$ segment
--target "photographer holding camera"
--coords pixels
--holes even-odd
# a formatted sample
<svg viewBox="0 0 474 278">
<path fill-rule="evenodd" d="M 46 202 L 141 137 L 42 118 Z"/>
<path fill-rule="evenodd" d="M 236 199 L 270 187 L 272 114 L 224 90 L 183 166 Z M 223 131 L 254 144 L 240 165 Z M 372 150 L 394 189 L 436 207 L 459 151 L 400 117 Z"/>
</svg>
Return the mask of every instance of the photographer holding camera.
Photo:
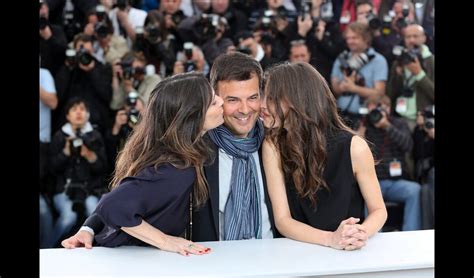
<svg viewBox="0 0 474 278">
<path fill-rule="evenodd" d="M 128 96 L 125 106 L 120 109 L 116 112 L 114 124 L 113 124 L 112 128 L 107 131 L 104 138 L 108 163 L 107 177 L 111 176 L 115 168 L 115 162 L 118 154 L 123 148 L 130 134 L 138 122 L 142 115 L 142 111 L 144 110 L 144 102 L 139 96 L 137 92 L 132 91 Z"/>
<path fill-rule="evenodd" d="M 131 51 L 124 55 L 120 61 L 116 61 L 113 66 L 113 71 L 112 84 L 113 92 L 112 99 L 110 103 L 110 108 L 113 110 L 117 110 L 123 107 L 126 103 L 126 101 L 130 93 L 136 91 L 145 103 L 147 102 L 151 92 L 161 80 L 160 76 L 154 73 L 149 75 L 145 73 L 145 67 L 147 62 L 144 56 L 141 52 L 137 52 Z"/>
<path fill-rule="evenodd" d="M 148 63 L 149 64 L 153 65 L 160 76 L 165 77 L 171 75 L 173 71 L 174 64 L 176 60 L 176 52 L 180 47 L 174 35 L 169 32 L 165 24 L 165 19 L 162 13 L 156 10 L 153 10 L 148 12 L 147 16 L 145 20 L 145 24 L 142 35 L 137 32 L 136 39 L 134 45 L 134 50 L 138 52 L 142 51 Z"/>
<path fill-rule="evenodd" d="M 119 59 L 129 50 L 127 43 L 124 37 L 113 34 L 113 26 L 111 21 L 105 11 L 105 7 L 101 5 L 98 5 L 89 12 L 86 17 L 86 24 L 84 28 L 84 34 L 91 35 L 95 39 L 93 43 L 95 58 L 102 63 L 112 64 L 114 60 Z"/>
<path fill-rule="evenodd" d="M 311 54 L 312 59 L 311 64 L 321 73 L 329 84 L 331 81 L 331 69 L 338 55 L 344 50 L 345 46 L 344 39 L 340 31 L 339 24 L 333 18 L 332 7 L 322 1 L 314 0 L 310 1 L 306 0 L 301 0 L 300 14 L 297 19 L 297 32 L 293 32 L 293 40 L 305 40 Z"/>
<path fill-rule="evenodd" d="M 359 109 L 363 106 L 366 99 L 372 98 L 384 95 L 385 91 L 385 84 L 387 79 L 388 71 L 387 63 L 384 57 L 375 51 L 371 46 L 371 33 L 368 25 L 360 22 L 354 22 L 348 25 L 344 33 L 347 45 L 350 51 L 341 53 L 334 63 L 331 76 L 331 82 L 333 90 L 337 98 L 337 105 L 340 110 L 343 117 L 347 123 L 352 129 L 357 130 L 357 126 L 361 117 Z"/>
<path fill-rule="evenodd" d="M 401 50 L 397 59 L 393 64 L 390 73 L 390 77 L 387 87 L 387 95 L 391 98 L 394 111 L 404 119 L 409 126 L 412 132 L 416 125 L 416 117 L 417 111 L 423 111 L 426 106 L 434 104 L 434 56 L 425 44 L 426 38 L 423 28 L 417 24 L 411 24 L 406 27 L 404 31 L 404 41 L 405 47 Z"/>
<path fill-rule="evenodd" d="M 64 112 L 64 104 L 72 97 L 82 97 L 88 102 L 91 115 L 90 123 L 97 126 L 97 129 L 102 133 L 106 128 L 110 126 L 109 105 L 112 95 L 111 65 L 103 64 L 97 61 L 94 55 L 93 38 L 84 34 L 80 33 L 75 38 L 73 42 L 74 49 L 70 49 L 66 51 L 66 59 L 63 65 L 58 72 L 55 77 L 59 103 L 56 116 L 56 125 L 54 130 L 58 130 L 62 125 L 62 116 Z"/>
<path fill-rule="evenodd" d="M 59 213 L 59 217 L 55 224 L 52 243 L 55 243 L 68 233 L 77 220 L 82 221 L 80 218 L 84 216 L 89 216 L 95 208 L 99 198 L 106 190 L 103 178 L 107 167 L 104 143 L 102 137 L 98 131 L 94 130 L 89 120 L 89 110 L 85 100 L 81 98 L 71 98 L 66 105 L 65 109 L 67 122 L 60 130 L 55 133 L 51 143 L 51 168 L 56 177 L 56 182 L 55 193 L 53 199 L 54 206 Z"/>
<path fill-rule="evenodd" d="M 422 229 L 434 229 L 434 203 L 435 169 L 434 157 L 435 135 L 435 105 L 428 105 L 423 111 L 419 111 L 417 114 L 416 126 L 413 134 L 414 145 L 413 152 L 415 163 L 415 172 L 416 180 L 422 185 L 421 190 L 422 220 Z"/>
<path fill-rule="evenodd" d="M 135 39 L 135 29 L 138 27 L 144 27 L 144 22 L 147 14 L 144 10 L 137 9 L 131 6 L 130 0 L 116 0 L 116 7 L 112 9 L 109 13 L 109 17 L 112 22 L 114 30 L 114 35 L 122 36 L 126 38 L 129 48 L 132 46 L 132 43 Z"/>
<path fill-rule="evenodd" d="M 42 58 L 40 67 L 48 69 L 51 73 L 53 77 L 61 66 L 64 60 L 64 54 L 67 47 L 67 42 L 65 34 L 63 30 L 62 26 L 57 25 L 53 24 L 49 21 L 49 8 L 47 3 L 43 1 L 40 1 L 39 18 L 40 49 L 40 54 Z"/>
<path fill-rule="evenodd" d="M 376 171 L 380 184 L 383 196 L 385 201 L 404 202 L 404 210 L 402 231 L 419 230 L 421 225 L 420 184 L 413 181 L 409 180 L 406 166 L 405 154 L 411 151 L 413 144 L 411 133 L 406 123 L 398 117 L 391 117 L 390 111 L 391 103 L 389 97 L 384 96 L 368 100 L 367 105 L 369 113 L 366 117 L 366 124 L 359 128 L 358 133 L 374 144 L 374 151 L 376 159 L 380 160 L 380 163 L 376 165 Z"/>
<path fill-rule="evenodd" d="M 168 33 L 173 35 L 176 42 L 179 47 L 184 41 L 178 31 L 178 27 L 179 27 L 181 23 L 186 17 L 182 10 L 180 8 L 182 0 L 159 0 L 159 10 L 164 17 L 165 27 Z"/>
<path fill-rule="evenodd" d="M 183 46 L 183 52 L 178 52 L 177 56 L 177 60 L 175 63 L 173 71 L 173 75 L 180 73 L 196 71 L 202 73 L 206 76 L 209 72 L 209 67 L 206 61 L 203 53 L 201 49 L 196 45 L 191 42 L 185 42 Z"/>
<path fill-rule="evenodd" d="M 392 17 L 387 14 L 378 17 L 371 0 L 362 0 L 356 2 L 357 22 L 365 23 L 369 25 L 373 38 L 372 45 L 375 51 L 383 55 L 387 61 L 389 69 L 391 67 L 392 63 L 395 58 L 392 52 L 393 48 L 402 41 L 402 34 L 392 28 Z"/>
</svg>

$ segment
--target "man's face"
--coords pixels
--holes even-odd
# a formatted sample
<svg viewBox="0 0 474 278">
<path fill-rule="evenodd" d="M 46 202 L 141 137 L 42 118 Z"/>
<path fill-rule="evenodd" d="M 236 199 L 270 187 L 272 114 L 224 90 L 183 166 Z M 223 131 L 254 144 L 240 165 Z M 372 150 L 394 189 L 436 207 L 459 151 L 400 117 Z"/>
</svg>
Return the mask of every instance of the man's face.
<svg viewBox="0 0 474 278">
<path fill-rule="evenodd" d="M 40 7 L 39 16 L 42 17 L 48 18 L 49 16 L 49 9 L 47 5 L 43 3 L 42 3 Z"/>
<path fill-rule="evenodd" d="M 94 49 L 92 44 L 91 42 L 87 42 L 79 41 L 76 46 L 76 51 L 79 51 L 81 47 L 81 46 L 91 54 L 94 53 Z"/>
<path fill-rule="evenodd" d="M 161 0 L 160 4 L 162 5 L 162 9 L 168 14 L 172 14 L 176 13 L 179 9 L 181 2 L 181 0 Z"/>
<path fill-rule="evenodd" d="M 362 4 L 358 6 L 357 7 L 357 22 L 368 23 L 367 18 L 368 15 L 372 9 L 372 7 L 368 4 Z"/>
<path fill-rule="evenodd" d="M 415 46 L 420 46 L 425 43 L 426 37 L 421 27 L 417 25 L 410 25 L 404 29 L 404 38 L 405 46 L 410 49 L 414 47 Z"/>
<path fill-rule="evenodd" d="M 229 0 L 212 0 L 211 3 L 213 12 L 220 14 L 224 13 L 227 9 L 229 6 Z"/>
<path fill-rule="evenodd" d="M 283 5 L 283 0 L 267 0 L 268 7 L 271 9 L 276 9 L 282 5 Z"/>
<path fill-rule="evenodd" d="M 300 45 L 298 46 L 293 46 L 290 51 L 290 62 L 295 63 L 293 62 L 298 62 L 300 61 L 309 63 L 310 59 L 310 54 L 306 46 L 304 45 Z"/>
<path fill-rule="evenodd" d="M 349 29 L 347 29 L 345 38 L 349 49 L 353 52 L 362 52 L 366 49 L 368 48 L 368 44 L 363 38 L 361 35 Z"/>
<path fill-rule="evenodd" d="M 251 129 L 255 126 L 257 120 L 260 112 L 261 101 L 259 91 L 259 84 L 258 77 L 254 74 L 251 79 L 243 81 L 219 81 L 217 84 L 217 89 L 216 93 L 224 100 L 223 109 L 224 107 L 224 125 L 236 136 L 242 138 L 246 138 Z"/>
</svg>

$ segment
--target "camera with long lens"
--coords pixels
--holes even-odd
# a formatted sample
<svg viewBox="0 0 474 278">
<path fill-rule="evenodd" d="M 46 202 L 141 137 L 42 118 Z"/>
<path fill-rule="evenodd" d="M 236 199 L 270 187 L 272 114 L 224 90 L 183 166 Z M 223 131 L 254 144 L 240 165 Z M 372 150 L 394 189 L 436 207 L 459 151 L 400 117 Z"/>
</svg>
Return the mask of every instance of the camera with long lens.
<svg viewBox="0 0 474 278">
<path fill-rule="evenodd" d="M 392 31 L 392 25 L 391 27 L 392 17 L 389 15 L 384 15 L 383 20 L 381 23 L 381 26 L 382 34 L 386 36 L 390 34 Z"/>
<path fill-rule="evenodd" d="M 301 3 L 299 11 L 299 16 L 304 20 L 308 17 L 312 18 L 311 17 L 312 5 L 312 1 L 310 0 L 302 0 Z"/>
<path fill-rule="evenodd" d="M 105 38 L 108 36 L 109 32 L 109 27 L 106 23 L 105 21 L 101 21 L 96 24 L 95 24 L 94 28 L 95 32 L 96 33 L 98 38 Z"/>
<path fill-rule="evenodd" d="M 372 10 L 370 10 L 366 17 L 367 20 L 370 28 L 373 30 L 377 30 L 382 27 L 382 21 L 374 14 Z"/>
<path fill-rule="evenodd" d="M 369 112 L 366 116 L 367 121 L 373 125 L 378 123 L 383 117 L 383 109 L 379 104 L 378 106 Z"/>
<path fill-rule="evenodd" d="M 132 49 L 136 52 L 140 52 L 144 51 L 145 43 L 144 27 L 142 26 L 137 26 L 135 29 L 135 40 L 132 46 Z"/>
<path fill-rule="evenodd" d="M 408 4 L 404 4 L 402 10 L 402 17 L 398 18 L 396 22 L 395 23 L 396 27 L 400 30 L 401 30 L 407 26 L 408 24 L 409 7 Z"/>
<path fill-rule="evenodd" d="M 65 53 L 66 59 L 67 62 L 69 66 L 73 67 L 77 65 L 77 58 L 76 51 L 73 49 L 67 49 Z"/>
<path fill-rule="evenodd" d="M 193 53 L 194 44 L 191 42 L 185 42 L 183 46 L 185 57 L 186 55 L 186 60 L 184 63 L 184 71 L 186 72 L 190 72 L 196 70 L 196 65 L 192 59 Z"/>
<path fill-rule="evenodd" d="M 137 123 L 139 119 L 139 112 L 136 107 L 138 97 L 138 93 L 135 91 L 133 91 L 129 93 L 127 99 L 127 103 L 130 108 L 127 114 L 128 120 L 128 122 L 130 126 L 135 126 Z"/>
<path fill-rule="evenodd" d="M 133 67 L 132 62 L 133 64 L 133 60 L 131 61 L 126 61 L 118 62 L 118 63 L 122 68 L 123 76 L 122 74 L 123 79 L 128 80 L 132 79 L 135 75 L 145 74 L 145 69 L 141 67 Z"/>
<path fill-rule="evenodd" d="M 236 48 L 236 51 L 240 52 L 244 54 L 251 55 L 251 51 L 249 47 L 245 46 L 238 46 L 240 47 Z"/>
<path fill-rule="evenodd" d="M 204 40 L 210 39 L 215 37 L 216 36 L 219 25 L 220 16 L 216 14 L 209 14 L 203 13 L 198 21 L 198 31 Z"/>
<path fill-rule="evenodd" d="M 399 45 L 398 45 L 393 48 L 392 52 L 396 58 L 396 59 L 401 66 L 405 66 L 416 61 L 417 58 L 420 62 L 422 59 L 421 52 L 421 48 L 418 46 L 413 46 L 415 47 L 409 49 Z"/>
<path fill-rule="evenodd" d="M 77 53 L 77 59 L 79 63 L 85 66 L 86 66 L 92 63 L 93 59 L 94 59 L 92 55 L 81 45 L 79 50 Z"/>
<path fill-rule="evenodd" d="M 351 76 L 354 71 L 357 72 L 364 66 L 370 62 L 376 55 L 368 54 L 367 52 L 363 52 L 358 55 L 349 55 L 349 51 L 346 50 L 340 54 L 338 58 L 340 62 L 340 70 L 347 76 Z M 355 83 L 360 86 L 365 86 L 365 80 L 360 76 Z"/>
<path fill-rule="evenodd" d="M 178 26 L 184 18 L 181 14 L 177 13 L 175 13 L 171 15 L 171 18 L 175 25 Z"/>
<path fill-rule="evenodd" d="M 97 4 L 95 11 L 99 22 L 105 21 L 107 16 L 105 6 L 104 6 L 100 4 L 98 6 Z"/>
<path fill-rule="evenodd" d="M 150 42 L 158 42 L 161 37 L 161 33 L 159 27 L 155 25 L 147 25 L 145 28 L 147 34 L 146 37 Z"/>
<path fill-rule="evenodd" d="M 424 126 L 426 129 L 430 129 L 435 128 L 435 106 L 433 105 L 427 105 L 429 106 L 425 107 L 423 114 L 424 118 Z"/>
</svg>

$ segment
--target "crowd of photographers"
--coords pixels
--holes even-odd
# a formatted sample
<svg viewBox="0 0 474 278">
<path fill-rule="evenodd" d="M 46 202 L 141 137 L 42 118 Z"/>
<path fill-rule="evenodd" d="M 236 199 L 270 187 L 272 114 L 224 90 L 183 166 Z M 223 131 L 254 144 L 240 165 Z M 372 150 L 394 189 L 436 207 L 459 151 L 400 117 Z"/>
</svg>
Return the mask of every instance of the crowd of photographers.
<svg viewBox="0 0 474 278">
<path fill-rule="evenodd" d="M 198 71 L 207 76 L 214 60 L 220 54 L 235 51 L 246 53 L 261 63 L 263 69 L 280 62 L 304 61 L 313 65 L 326 79 L 337 99 L 341 115 L 352 129 L 373 143 L 372 149 L 379 163 L 375 166 L 385 200 L 402 203 L 404 207 L 402 231 L 433 228 L 434 140 L 434 1 L 430 0 L 268 0 L 141 0 L 40 0 L 39 15 L 40 50 L 40 179 L 41 248 L 54 247 L 93 211 L 101 195 L 108 190 L 108 182 L 114 169 L 115 158 L 138 120 L 152 90 L 164 77 L 183 72 Z"/>
</svg>

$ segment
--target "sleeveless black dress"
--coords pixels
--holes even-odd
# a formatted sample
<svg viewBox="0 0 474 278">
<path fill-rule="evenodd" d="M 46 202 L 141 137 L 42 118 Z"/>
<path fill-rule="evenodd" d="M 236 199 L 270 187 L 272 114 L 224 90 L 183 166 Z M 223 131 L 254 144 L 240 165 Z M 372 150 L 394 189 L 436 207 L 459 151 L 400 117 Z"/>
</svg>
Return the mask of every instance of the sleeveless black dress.
<svg viewBox="0 0 474 278">
<path fill-rule="evenodd" d="M 321 188 L 317 193 L 316 206 L 312 206 L 309 198 L 300 198 L 297 194 L 291 175 L 285 177 L 287 197 L 291 214 L 294 219 L 325 231 L 335 231 L 338 227 L 341 221 L 351 217 L 360 218 L 362 223 L 364 216 L 364 201 L 358 184 L 353 174 L 350 151 L 351 141 L 353 135 L 345 131 L 338 131 L 335 135 L 327 137 L 327 157 L 325 169 L 323 174 L 327 185 L 330 189 Z"/>
</svg>

